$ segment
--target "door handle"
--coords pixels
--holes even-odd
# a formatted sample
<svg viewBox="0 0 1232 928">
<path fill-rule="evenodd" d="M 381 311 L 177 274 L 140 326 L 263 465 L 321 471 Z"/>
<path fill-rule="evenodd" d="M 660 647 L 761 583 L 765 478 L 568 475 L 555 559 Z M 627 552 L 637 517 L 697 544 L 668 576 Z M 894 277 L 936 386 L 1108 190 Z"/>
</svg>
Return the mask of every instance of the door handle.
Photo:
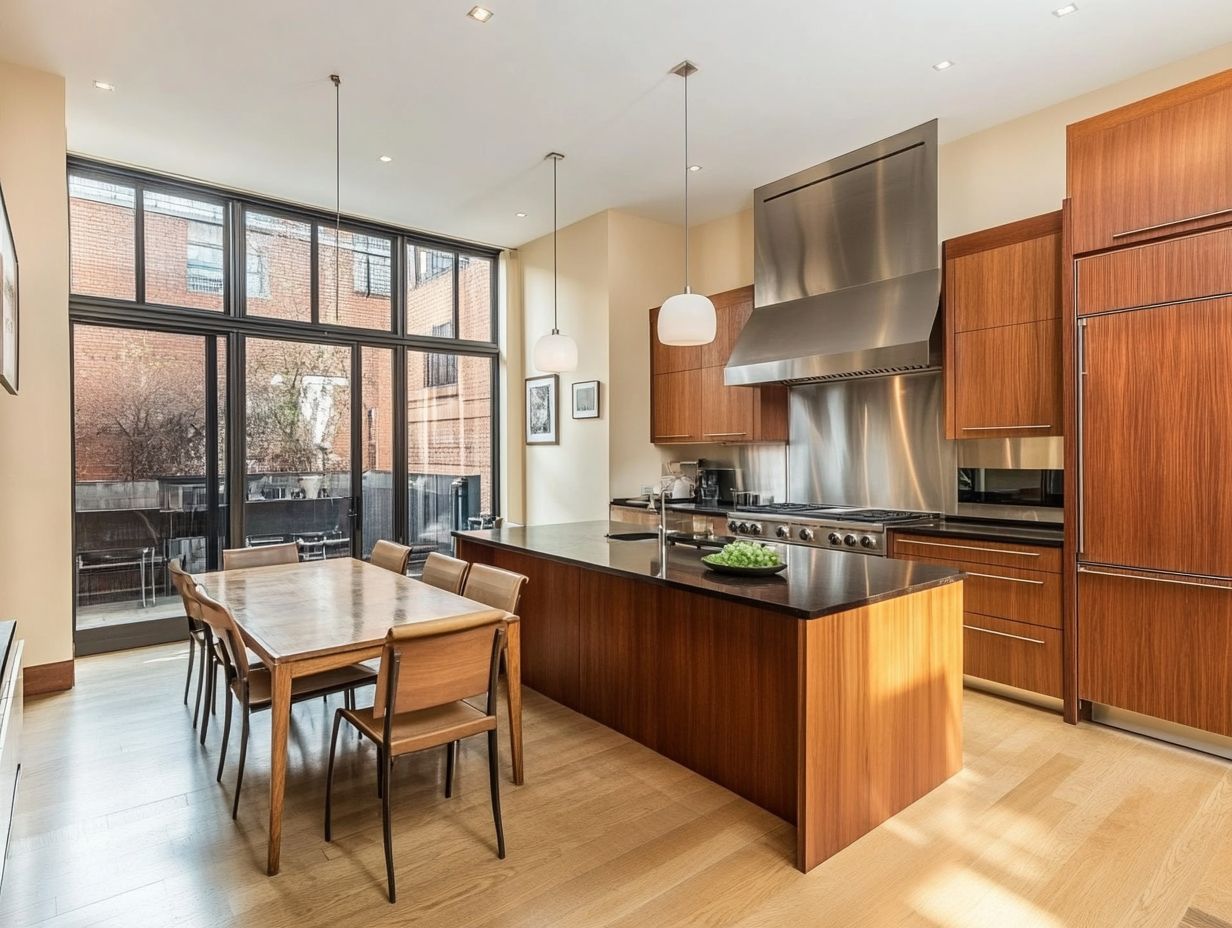
<svg viewBox="0 0 1232 928">
<path fill-rule="evenodd" d="M 1139 580 L 1150 582 L 1222 591 L 1232 593 L 1232 586 L 1221 585 L 1214 583 L 1202 582 L 1195 580 L 1182 580 L 1138 574 L 1119 573 L 1108 571 L 1098 570 L 1079 566 L 1078 573 L 1122 579 Z"/>
</svg>

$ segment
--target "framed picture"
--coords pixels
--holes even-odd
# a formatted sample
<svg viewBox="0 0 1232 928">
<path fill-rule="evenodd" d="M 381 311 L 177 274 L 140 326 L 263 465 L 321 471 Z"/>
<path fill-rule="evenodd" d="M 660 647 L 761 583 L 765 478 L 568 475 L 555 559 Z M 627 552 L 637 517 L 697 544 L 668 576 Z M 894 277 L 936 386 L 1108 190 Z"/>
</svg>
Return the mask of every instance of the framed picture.
<svg viewBox="0 0 1232 928">
<path fill-rule="evenodd" d="M 596 419 L 600 417 L 600 382 L 596 380 L 581 382 L 577 382 L 572 385 L 572 419 Z"/>
<path fill-rule="evenodd" d="M 559 376 L 554 374 L 526 379 L 526 444 L 557 444 L 559 440 L 558 433 L 558 398 Z"/>
<path fill-rule="evenodd" d="M 19 293 L 17 256 L 2 189 L 0 189 L 0 385 L 16 396 L 18 390 L 18 367 Z"/>
</svg>

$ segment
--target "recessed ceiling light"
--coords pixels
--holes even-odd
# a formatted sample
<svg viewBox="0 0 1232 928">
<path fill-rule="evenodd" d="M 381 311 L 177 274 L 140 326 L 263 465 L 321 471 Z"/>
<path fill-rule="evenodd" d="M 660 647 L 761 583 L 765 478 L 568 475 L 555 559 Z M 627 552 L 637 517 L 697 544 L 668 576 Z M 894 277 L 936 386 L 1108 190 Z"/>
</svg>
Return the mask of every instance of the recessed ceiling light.
<svg viewBox="0 0 1232 928">
<path fill-rule="evenodd" d="M 1054 16 L 1058 17 L 1058 18 L 1070 15 L 1078 10 L 1078 6 L 1073 3 L 1069 3 L 1052 11 Z"/>
<path fill-rule="evenodd" d="M 95 88 L 103 91 L 113 91 L 116 89 L 114 85 L 104 81 L 94 80 L 93 85 Z"/>
<path fill-rule="evenodd" d="M 697 172 L 701 170 L 703 166 L 696 164 L 694 164 L 689 166 L 688 170 L 691 172 Z"/>
<path fill-rule="evenodd" d="M 954 61 L 946 59 L 948 60 L 943 60 L 933 65 L 933 69 L 937 71 L 944 71 L 954 67 Z"/>
<path fill-rule="evenodd" d="M 467 16 L 481 23 L 485 23 L 491 19 L 494 14 L 489 9 L 476 5 L 468 11 Z"/>
<path fill-rule="evenodd" d="M 527 218 L 527 212 L 519 211 L 514 214 L 518 218 Z"/>
<path fill-rule="evenodd" d="M 393 160 L 391 156 L 387 155 L 380 155 L 378 160 L 384 163 L 388 163 Z"/>
</svg>

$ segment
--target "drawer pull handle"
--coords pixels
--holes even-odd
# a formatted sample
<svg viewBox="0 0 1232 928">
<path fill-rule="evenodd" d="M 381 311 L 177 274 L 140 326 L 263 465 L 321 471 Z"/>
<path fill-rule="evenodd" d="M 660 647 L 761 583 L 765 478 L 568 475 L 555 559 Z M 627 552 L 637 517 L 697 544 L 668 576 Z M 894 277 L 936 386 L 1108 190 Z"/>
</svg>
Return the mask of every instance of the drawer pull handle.
<svg viewBox="0 0 1232 928">
<path fill-rule="evenodd" d="M 1053 427 L 1051 424 L 1031 424 L 1027 425 L 1006 425 L 975 427 L 963 427 L 962 431 L 1001 431 L 1006 430 L 1049 429 Z"/>
<path fill-rule="evenodd" d="M 684 434 L 656 435 L 656 440 L 668 439 L 681 438 L 687 438 L 692 437 L 686 433 Z"/>
<path fill-rule="evenodd" d="M 1037 558 L 1041 556 L 1038 552 L 1028 552 L 1005 549 L 941 543 L 916 541 L 904 539 L 898 539 L 897 544 L 937 547 L 951 549 L 994 553 L 1026 557 Z"/>
<path fill-rule="evenodd" d="M 1227 208 L 1188 217 L 1130 230 L 1115 233 L 1111 236 L 1115 239 L 1168 228 L 1185 223 L 1220 217 L 1227 215 L 1232 215 L 1232 208 Z"/>
<path fill-rule="evenodd" d="M 1010 582 L 1015 582 L 1033 585 L 1044 585 L 1044 581 L 1029 579 L 1008 577 L 999 575 L 994 575 L 972 571 L 964 571 L 969 575 L 983 578 L 1000 580 Z"/>
<path fill-rule="evenodd" d="M 730 432 L 708 433 L 704 433 L 704 437 L 712 438 L 723 437 L 738 437 L 747 435 L 749 433 L 742 431 L 738 432 Z"/>
<path fill-rule="evenodd" d="M 1087 574 L 1123 579 L 1138 580 L 1204 589 L 1219 590 L 1232 593 L 1232 587 L 1213 583 L 1206 583 L 1193 580 L 1181 580 L 1136 574 L 1128 574 L 1097 570 L 1084 567 L 1079 567 L 1077 572 Z"/>
<path fill-rule="evenodd" d="M 1037 645 L 1045 645 L 1045 641 L 1038 639 L 1002 632 L 976 626 L 969 625 L 964 623 L 964 629 L 1025 642 Z"/>
</svg>

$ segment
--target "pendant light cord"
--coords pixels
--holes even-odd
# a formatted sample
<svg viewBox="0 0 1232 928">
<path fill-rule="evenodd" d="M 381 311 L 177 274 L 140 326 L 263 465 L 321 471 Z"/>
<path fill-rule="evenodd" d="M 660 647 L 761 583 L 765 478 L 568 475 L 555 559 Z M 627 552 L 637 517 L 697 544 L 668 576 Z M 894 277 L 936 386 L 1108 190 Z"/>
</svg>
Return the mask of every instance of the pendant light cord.
<svg viewBox="0 0 1232 928">
<path fill-rule="evenodd" d="M 339 260 L 341 247 L 340 238 L 340 75 L 332 74 L 330 78 L 334 85 L 335 89 L 335 204 L 334 281 L 334 302 L 335 322 L 340 321 L 340 293 Z"/>
<path fill-rule="evenodd" d="M 557 248 L 558 228 L 558 202 L 557 179 L 557 167 L 559 158 L 554 156 L 552 160 L 553 164 L 553 307 L 554 313 L 553 334 L 558 333 L 558 252 Z"/>
<path fill-rule="evenodd" d="M 688 70 L 683 74 L 684 94 L 684 292 L 689 293 L 689 167 L 688 130 L 689 126 L 688 115 Z"/>
</svg>

